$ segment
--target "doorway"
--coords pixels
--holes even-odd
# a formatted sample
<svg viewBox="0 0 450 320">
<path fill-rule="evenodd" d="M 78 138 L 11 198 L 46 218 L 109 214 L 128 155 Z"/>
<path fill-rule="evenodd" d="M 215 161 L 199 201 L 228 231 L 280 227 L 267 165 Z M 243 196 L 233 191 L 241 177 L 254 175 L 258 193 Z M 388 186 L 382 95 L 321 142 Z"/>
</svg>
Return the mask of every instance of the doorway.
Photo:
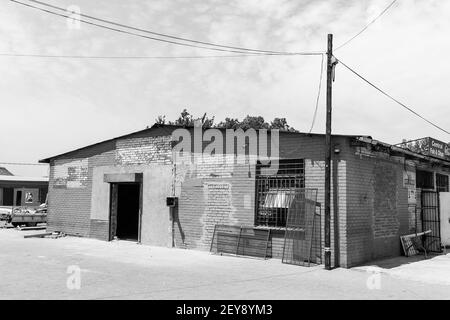
<svg viewBox="0 0 450 320">
<path fill-rule="evenodd" d="M 21 206 L 22 204 L 22 190 L 16 190 L 15 205 L 16 206 Z"/>
<path fill-rule="evenodd" d="M 439 193 L 432 191 L 421 191 L 421 211 L 422 227 L 423 231 L 430 230 L 432 232 L 425 237 L 425 247 L 431 252 L 441 252 L 441 231 L 440 214 Z"/>
<path fill-rule="evenodd" d="M 140 224 L 141 202 L 141 183 L 113 183 L 111 186 L 111 197 L 110 240 L 117 238 L 120 240 L 140 241 Z"/>
</svg>

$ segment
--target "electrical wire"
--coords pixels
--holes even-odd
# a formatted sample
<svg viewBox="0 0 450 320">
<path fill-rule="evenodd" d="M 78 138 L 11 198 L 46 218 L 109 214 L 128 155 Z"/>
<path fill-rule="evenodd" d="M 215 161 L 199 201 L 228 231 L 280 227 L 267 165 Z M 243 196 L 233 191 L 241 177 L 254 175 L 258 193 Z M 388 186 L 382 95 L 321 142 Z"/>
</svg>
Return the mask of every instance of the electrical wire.
<svg viewBox="0 0 450 320">
<path fill-rule="evenodd" d="M 79 13 L 75 13 L 76 15 L 105 23 L 111 24 L 117 26 L 134 30 L 162 37 L 189 42 L 205 45 L 223 48 L 244 51 L 248 51 L 264 53 L 285 54 L 292 54 L 294 53 L 265 50 L 247 48 L 230 46 L 226 45 L 222 45 L 214 43 L 195 40 L 176 36 L 160 33 L 140 28 L 138 28 L 127 25 L 104 19 L 98 18 L 85 14 Z M 60 7 L 36 0 L 29 0 L 27 1 L 32 2 L 55 9 L 66 12 L 68 11 L 64 8 Z"/>
<path fill-rule="evenodd" d="M 356 34 L 348 40 L 343 43 L 333 50 L 336 51 L 343 47 L 349 43 L 361 34 L 367 29 L 390 9 L 397 1 L 398 0 L 394 0 L 376 17 L 368 24 Z"/>
<path fill-rule="evenodd" d="M 0 53 L 0 57 L 20 57 L 43 58 L 57 58 L 80 59 L 116 59 L 120 60 L 133 59 L 138 59 L 142 60 L 149 59 L 203 59 L 224 58 L 247 57 L 263 57 L 274 56 L 272 55 L 266 55 L 244 54 L 220 55 L 204 55 L 182 56 L 100 56 L 78 55 L 57 55 L 35 54 L 13 53 Z"/>
<path fill-rule="evenodd" d="M 314 126 L 317 114 L 319 103 L 320 96 L 322 83 L 323 74 L 324 66 L 324 58 L 325 54 L 322 54 L 321 64 L 321 68 L 319 81 L 318 92 L 317 96 L 315 109 L 312 122 L 310 129 L 308 133 L 309 134 L 311 133 Z"/>
<path fill-rule="evenodd" d="M 389 98 L 404 108 L 420 118 L 436 128 L 450 135 L 450 132 L 437 125 L 424 117 L 415 111 L 411 108 L 407 106 L 381 89 L 377 86 L 372 83 L 354 70 L 347 65 L 341 60 L 336 58 L 342 65 L 358 77 L 377 90 L 381 93 Z"/>
<path fill-rule="evenodd" d="M 117 32 L 132 35 L 139 37 L 148 39 L 177 45 L 210 50 L 226 52 L 241 53 L 247 53 L 242 51 L 229 50 L 216 48 L 211 48 L 189 44 L 168 40 L 151 37 L 131 32 L 115 28 L 110 27 L 81 19 L 76 20 L 90 25 L 91 25 Z M 72 19 L 69 15 L 60 14 L 52 11 L 41 8 L 15 0 L 9 0 L 12 2 L 16 3 L 45 12 L 51 14 L 62 17 Z M 262 53 L 255 53 L 255 55 L 260 54 L 264 54 Z M 272 55 L 267 53 L 263 53 L 266 55 Z M 277 53 L 273 55 L 278 55 Z"/>
<path fill-rule="evenodd" d="M 152 34 L 170 38 L 183 41 L 187 41 L 205 45 L 207 46 L 186 43 L 170 40 L 152 37 L 139 34 L 132 32 L 119 29 L 88 21 L 77 17 L 76 20 L 87 24 L 114 31 L 144 38 L 176 45 L 216 51 L 238 53 L 243 54 L 266 55 L 317 55 L 322 53 L 314 52 L 281 52 L 244 48 L 225 46 L 183 38 L 166 35 L 121 24 L 114 22 L 85 15 L 77 14 L 79 16 L 87 17 L 90 19 L 138 31 Z M 15 0 L 9 0 L 12 2 L 51 14 L 70 19 L 74 19 L 75 17 L 64 14 L 62 14 L 35 6 Z M 67 10 L 59 7 L 54 6 L 39 1 L 31 0 L 27 0 L 29 1 L 60 10 L 67 12 Z"/>
</svg>

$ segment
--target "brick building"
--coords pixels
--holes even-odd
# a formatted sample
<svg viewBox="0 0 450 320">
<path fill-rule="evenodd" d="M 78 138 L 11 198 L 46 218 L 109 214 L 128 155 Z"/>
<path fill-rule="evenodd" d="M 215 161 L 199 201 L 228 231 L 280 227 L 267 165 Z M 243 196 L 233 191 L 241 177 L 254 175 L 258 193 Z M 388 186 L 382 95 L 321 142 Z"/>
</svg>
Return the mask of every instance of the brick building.
<svg viewBox="0 0 450 320">
<path fill-rule="evenodd" d="M 265 179 L 261 172 L 263 165 L 260 161 L 261 139 L 258 131 L 258 149 L 253 152 L 247 144 L 241 145 L 221 131 L 225 137 L 222 151 L 204 156 L 208 143 L 203 141 L 199 149 L 195 144 L 195 136 L 199 134 L 194 128 L 186 128 L 194 138 L 189 149 L 182 152 L 193 157 L 191 162 L 180 162 L 173 150 L 176 140 L 172 134 L 180 127 L 166 125 L 155 125 L 150 128 L 45 159 L 40 162 L 50 163 L 48 231 L 61 231 L 68 234 L 95 238 L 108 241 L 114 238 L 129 239 L 152 245 L 209 250 L 215 224 L 252 226 L 257 229 L 270 229 L 271 256 L 278 258 L 282 255 L 287 207 L 279 204 L 271 218 L 262 214 L 263 202 L 260 181 Z M 332 164 L 332 240 L 332 247 L 339 250 L 334 263 L 344 267 L 351 267 L 373 259 L 401 254 L 400 236 L 422 229 L 420 215 L 421 191 L 448 191 L 449 160 L 421 154 L 374 140 L 367 136 L 333 135 L 332 142 L 334 150 Z M 287 132 L 280 132 L 276 146 L 271 143 L 272 134 L 269 130 L 267 145 L 273 161 L 277 163 L 278 169 L 270 179 L 297 188 L 317 189 L 317 203 L 324 203 L 324 135 Z M 178 196 L 178 208 L 172 216 L 166 204 L 167 196 Z M 249 156 L 244 162 L 219 160 L 237 158 L 241 147 Z M 286 197 L 277 190 L 276 201 Z M 211 137 L 204 137 L 200 128 L 200 138 L 211 142 Z M 270 189 L 263 194 L 267 199 Z M 203 150 L 203 158 L 197 157 Z M 274 156 L 275 147 L 279 153 Z M 336 225 L 333 216 L 338 217 Z"/>
</svg>

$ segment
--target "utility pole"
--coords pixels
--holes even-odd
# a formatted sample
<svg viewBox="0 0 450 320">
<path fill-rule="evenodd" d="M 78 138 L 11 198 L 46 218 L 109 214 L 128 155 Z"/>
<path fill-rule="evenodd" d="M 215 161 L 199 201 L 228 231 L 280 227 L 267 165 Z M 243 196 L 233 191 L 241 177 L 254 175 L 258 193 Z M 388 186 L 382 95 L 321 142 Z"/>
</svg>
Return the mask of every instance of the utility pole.
<svg viewBox="0 0 450 320">
<path fill-rule="evenodd" d="M 331 199 L 331 154 L 332 154 L 331 137 L 332 104 L 332 91 L 333 61 L 332 49 L 333 51 L 333 35 L 328 33 L 327 65 L 327 82 L 326 105 L 326 126 L 325 149 L 325 249 L 325 270 L 331 270 L 331 209 L 330 205 Z"/>
</svg>

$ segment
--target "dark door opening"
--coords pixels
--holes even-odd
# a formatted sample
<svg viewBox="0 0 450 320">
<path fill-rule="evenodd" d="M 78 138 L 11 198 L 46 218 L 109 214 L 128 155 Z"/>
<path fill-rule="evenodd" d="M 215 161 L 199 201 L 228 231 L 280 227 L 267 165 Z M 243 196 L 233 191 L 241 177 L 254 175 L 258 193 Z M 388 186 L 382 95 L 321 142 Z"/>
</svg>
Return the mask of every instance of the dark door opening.
<svg viewBox="0 0 450 320">
<path fill-rule="evenodd" d="M 14 189 L 12 188 L 4 188 L 3 191 L 3 205 L 6 206 L 13 206 L 14 202 Z"/>
<path fill-rule="evenodd" d="M 139 240 L 139 224 L 140 202 L 140 184 L 136 183 L 129 183 L 125 184 L 117 184 L 117 187 L 112 189 L 117 191 L 115 209 L 110 213 L 116 217 L 110 217 L 116 221 L 115 226 L 115 231 L 113 230 L 113 237 L 115 236 L 119 239 L 137 241 Z"/>
<path fill-rule="evenodd" d="M 16 197 L 15 206 L 21 206 L 22 202 L 22 192 L 21 190 L 17 190 L 16 193 Z"/>
</svg>

